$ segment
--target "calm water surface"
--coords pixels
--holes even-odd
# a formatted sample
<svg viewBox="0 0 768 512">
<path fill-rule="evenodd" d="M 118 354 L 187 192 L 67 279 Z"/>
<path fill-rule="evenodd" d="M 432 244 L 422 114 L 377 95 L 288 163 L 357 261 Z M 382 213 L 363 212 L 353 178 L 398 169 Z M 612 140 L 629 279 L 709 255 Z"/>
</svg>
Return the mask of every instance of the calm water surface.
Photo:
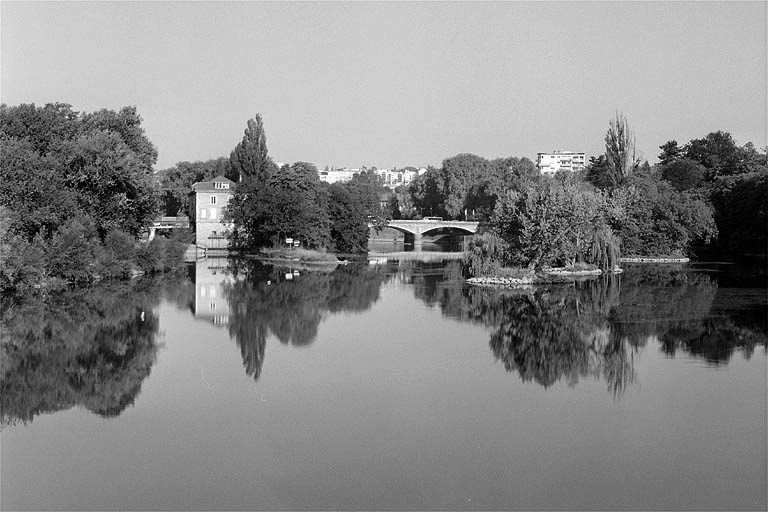
<svg viewBox="0 0 768 512">
<path fill-rule="evenodd" d="M 46 303 L 5 304 L 2 312 L 0 505 L 3 510 L 30 509 L 111 510 L 218 509 L 766 509 L 766 354 L 768 311 L 765 277 L 730 265 L 626 266 L 625 274 L 570 285 L 522 290 L 490 290 L 464 286 L 457 261 L 379 260 L 320 271 L 203 259 L 186 274 L 103 286 L 64 295 Z"/>
</svg>

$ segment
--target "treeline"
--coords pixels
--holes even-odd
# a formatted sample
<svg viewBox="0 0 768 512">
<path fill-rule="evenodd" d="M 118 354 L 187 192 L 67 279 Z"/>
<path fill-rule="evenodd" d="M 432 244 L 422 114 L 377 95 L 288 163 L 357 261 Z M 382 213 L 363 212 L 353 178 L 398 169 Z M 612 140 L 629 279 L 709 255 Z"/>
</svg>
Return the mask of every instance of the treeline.
<svg viewBox="0 0 768 512">
<path fill-rule="evenodd" d="M 386 188 L 373 170 L 361 172 L 348 182 L 328 184 L 320 181 L 316 166 L 305 161 L 279 166 L 269 157 L 262 117 L 258 114 L 249 120 L 242 140 L 236 146 L 228 158 L 224 157 L 203 162 L 180 162 L 174 167 L 158 172 L 156 176 L 166 214 L 189 213 L 188 193 L 193 183 L 222 175 L 236 182 L 235 193 L 228 212 L 228 218 L 235 224 L 229 238 L 236 249 L 247 252 L 280 245 L 285 238 L 297 239 L 307 248 L 353 253 L 366 251 L 370 225 L 377 227 L 383 226 L 386 219 L 396 216 Z"/>
<path fill-rule="evenodd" d="M 0 106 L 0 168 L 3 178 L 0 182 L 0 290 L 4 293 L 21 293 L 64 286 L 71 283 L 88 283 L 101 278 L 130 276 L 137 271 L 164 270 L 181 256 L 181 246 L 159 240 L 143 245 L 137 244 L 138 237 L 157 214 L 157 193 L 152 174 L 158 152 L 145 135 L 136 107 L 126 107 L 117 112 L 105 109 L 90 113 L 78 113 L 66 104 L 56 103 L 38 107 L 33 104 L 10 107 L 4 104 Z"/>
<path fill-rule="evenodd" d="M 432 208 L 454 218 L 461 218 L 473 210 L 486 231 L 472 240 L 464 262 L 467 274 L 478 275 L 498 273 L 503 266 L 521 266 L 533 269 L 548 265 L 574 266 L 581 263 L 610 270 L 616 266 L 619 256 L 691 256 L 695 250 L 714 250 L 726 257 L 749 254 L 765 255 L 768 245 L 766 240 L 768 181 L 765 150 L 759 151 L 750 143 L 739 147 L 728 133 L 715 132 L 679 147 L 674 140 L 662 145 L 659 165 L 650 166 L 647 161 L 641 165 L 635 151 L 634 134 L 623 116 L 616 114 L 605 137 L 605 154 L 591 158 L 587 169 L 578 173 L 562 172 L 550 177 L 533 174 L 520 175 L 510 167 L 500 193 L 486 195 L 486 207 L 475 210 L 472 193 L 461 194 L 462 190 L 480 190 L 486 179 L 475 173 L 475 180 L 457 187 L 443 186 L 443 192 L 422 195 L 430 198 Z M 441 187 L 427 185 L 429 179 L 425 175 L 410 186 L 413 191 L 439 191 Z M 450 168 L 444 164 L 441 174 L 450 173 Z"/>
<path fill-rule="evenodd" d="M 439 216 L 449 219 L 480 221 L 483 234 L 475 238 L 467 266 L 471 274 L 496 272 L 500 266 L 591 265 L 609 270 L 617 266 L 619 256 L 690 256 L 695 249 L 711 248 L 727 254 L 766 253 L 766 152 L 755 149 L 751 142 L 740 148 L 728 133 L 716 132 L 678 147 L 675 140 L 661 146 L 660 164 L 651 166 L 636 155 L 634 134 L 625 117 L 617 113 L 605 135 L 605 154 L 592 158 L 586 170 L 576 173 L 563 172 L 553 177 L 540 175 L 531 159 L 514 157 L 491 159 L 464 153 L 445 159 L 440 168 L 429 167 L 426 172 L 393 193 L 387 190 L 373 171 L 362 172 L 348 183 L 322 184 L 312 163 L 300 162 L 278 168 L 268 155 L 263 125 L 260 115 L 249 121 L 244 137 L 228 158 L 179 165 L 167 171 L 162 187 L 174 191 L 174 206 L 182 205 L 193 179 L 221 174 L 239 182 L 229 215 L 235 227 L 231 236 L 236 246 L 247 251 L 278 244 L 286 237 L 302 240 L 306 247 L 349 252 L 365 252 L 370 226 L 380 228 L 389 219 Z"/>
</svg>

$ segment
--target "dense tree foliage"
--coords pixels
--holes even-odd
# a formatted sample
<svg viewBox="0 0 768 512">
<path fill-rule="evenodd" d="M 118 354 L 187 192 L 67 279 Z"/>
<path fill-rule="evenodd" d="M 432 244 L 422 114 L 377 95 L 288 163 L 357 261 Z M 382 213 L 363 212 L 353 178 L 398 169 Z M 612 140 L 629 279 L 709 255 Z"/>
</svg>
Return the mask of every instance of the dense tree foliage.
<svg viewBox="0 0 768 512">
<path fill-rule="evenodd" d="M 711 197 L 716 209 L 715 218 L 719 234 L 716 246 L 725 254 L 765 254 L 768 250 L 768 169 L 763 171 L 718 179 L 711 189 Z"/>
<path fill-rule="evenodd" d="M 444 188 L 442 175 L 439 169 L 430 166 L 425 173 L 413 180 L 409 186 L 409 195 L 412 199 L 412 206 L 417 216 L 446 216 L 443 203 L 444 202 L 443 193 Z"/>
<path fill-rule="evenodd" d="M 99 257 L 105 250 L 104 242 L 129 237 L 135 240 L 157 214 L 157 195 L 152 169 L 157 157 L 157 151 L 145 135 L 136 107 L 124 107 L 120 111 L 102 110 L 90 114 L 73 111 L 70 105 L 56 103 L 38 107 L 34 105 L 0 106 L 0 147 L 3 157 L 0 163 L 3 179 L 0 185 L 0 203 L 2 207 L 2 244 L 8 248 L 0 268 L 0 285 L 4 291 L 36 288 L 53 278 L 82 282 L 93 280 L 99 271 Z"/>
<path fill-rule="evenodd" d="M 328 206 L 328 213 L 331 224 L 330 229 L 330 236 L 336 250 L 345 253 L 364 252 L 369 238 L 368 215 L 362 201 L 358 200 L 344 183 L 333 183 L 327 187 L 329 199 Z"/>
<path fill-rule="evenodd" d="M 327 246 L 329 238 L 328 199 L 325 190 L 321 187 L 316 168 L 313 164 L 298 162 L 290 166 L 286 165 L 272 175 L 259 197 L 261 217 L 260 222 L 260 233 L 271 241 L 272 245 L 277 245 L 287 236 L 301 240 L 308 248 L 318 248 Z"/>
<path fill-rule="evenodd" d="M 526 182 L 538 174 L 534 164 L 529 159 L 513 157 L 489 160 L 473 154 L 460 154 L 453 157 L 445 159 L 441 168 L 428 168 L 426 173 L 415 179 L 410 185 L 409 190 L 414 208 L 423 216 L 440 216 L 452 219 L 465 220 L 469 218 L 481 220 L 486 220 L 492 213 L 498 198 L 510 189 L 518 189 Z"/>
<path fill-rule="evenodd" d="M 383 226 L 389 216 L 381 204 L 382 191 L 386 190 L 373 170 L 364 170 L 348 182 L 329 185 L 320 182 L 316 167 L 312 163 L 298 162 L 278 169 L 268 155 L 262 119 L 257 115 L 255 120 L 250 120 L 243 140 L 233 152 L 230 161 L 233 169 L 237 169 L 241 178 L 230 206 L 229 217 L 234 223 L 233 241 L 240 249 L 253 250 L 281 244 L 285 238 L 299 240 L 305 247 L 323 249 L 331 248 L 344 252 L 365 252 L 369 230 L 368 225 Z"/>
<path fill-rule="evenodd" d="M 187 162 L 179 162 L 173 167 L 155 172 L 155 179 L 159 188 L 164 216 L 188 215 L 189 201 L 189 194 L 194 183 L 210 180 L 218 176 L 224 176 L 237 182 L 237 176 L 231 166 L 229 158 L 222 157 L 205 161 Z"/>
<path fill-rule="evenodd" d="M 615 194 L 616 201 L 624 207 L 624 215 L 614 224 L 622 241 L 623 252 L 628 255 L 656 256 L 663 255 L 685 255 L 694 242 L 707 243 L 717 235 L 717 228 L 714 221 L 713 210 L 709 202 L 694 191 L 677 192 L 668 182 L 659 179 L 657 173 L 651 173 L 638 173 L 629 180 Z"/>
<path fill-rule="evenodd" d="M 768 172 L 766 149 L 757 150 L 751 142 L 739 147 L 729 132 L 717 131 L 698 139 L 693 139 L 680 148 L 674 140 L 661 146 L 660 164 L 661 176 L 679 191 L 688 191 L 714 206 L 714 217 L 717 227 L 718 236 L 713 246 L 725 255 L 748 254 L 766 254 L 768 247 L 766 243 L 766 200 L 765 177 Z"/>
<path fill-rule="evenodd" d="M 578 261 L 596 264 L 605 269 L 613 269 L 617 264 L 619 244 L 610 226 L 611 222 L 622 214 L 621 207 L 613 202 L 609 196 L 602 192 L 594 190 L 580 183 L 574 178 L 562 179 L 545 179 L 529 186 L 520 192 L 511 191 L 498 202 L 490 224 L 493 230 L 510 245 L 511 263 L 534 268 L 554 264 L 572 264 Z"/>
<path fill-rule="evenodd" d="M 704 167 L 696 162 L 687 158 L 682 158 L 669 161 L 661 166 L 661 178 L 671 184 L 677 191 L 682 191 L 699 188 L 703 183 L 706 175 L 706 171 Z"/>
</svg>

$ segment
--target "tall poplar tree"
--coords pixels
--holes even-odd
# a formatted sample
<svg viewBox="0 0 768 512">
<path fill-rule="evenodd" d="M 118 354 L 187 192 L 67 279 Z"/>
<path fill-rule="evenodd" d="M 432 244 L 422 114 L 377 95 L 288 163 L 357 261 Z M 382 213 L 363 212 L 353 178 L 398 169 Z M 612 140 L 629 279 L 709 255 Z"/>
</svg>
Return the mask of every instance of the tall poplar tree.
<svg viewBox="0 0 768 512">
<path fill-rule="evenodd" d="M 274 165 L 269 157 L 263 123 L 261 115 L 257 113 L 254 119 L 249 119 L 242 141 L 235 147 L 230 156 L 230 161 L 232 168 L 238 175 L 238 181 L 243 181 L 247 179 L 253 179 L 263 183 L 268 180 Z"/>
<path fill-rule="evenodd" d="M 617 186 L 623 182 L 638 166 L 640 161 L 636 154 L 634 131 L 630 127 L 625 116 L 617 112 L 615 118 L 610 120 L 610 126 L 605 137 L 606 159 L 613 185 Z"/>
</svg>

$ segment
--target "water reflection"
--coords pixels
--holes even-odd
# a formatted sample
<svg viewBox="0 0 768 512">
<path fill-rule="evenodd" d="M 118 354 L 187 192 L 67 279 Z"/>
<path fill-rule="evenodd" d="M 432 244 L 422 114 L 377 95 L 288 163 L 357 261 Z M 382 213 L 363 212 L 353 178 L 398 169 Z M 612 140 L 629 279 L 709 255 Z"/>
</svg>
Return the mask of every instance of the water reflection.
<svg viewBox="0 0 768 512">
<path fill-rule="evenodd" d="M 349 265 L 332 268 L 316 267 L 312 268 L 269 265 L 254 261 L 221 260 L 217 261 L 201 260 L 196 263 L 195 279 L 196 297 L 194 313 L 196 317 L 211 319 L 214 324 L 227 326 L 230 337 L 234 339 L 239 347 L 247 375 L 258 380 L 264 362 L 267 337 L 273 335 L 283 344 L 300 347 L 311 344 L 317 336 L 318 327 L 326 315 L 342 312 L 359 312 L 367 310 L 378 300 L 382 285 L 388 274 L 379 268 L 362 265 Z"/>
<path fill-rule="evenodd" d="M 372 265 L 359 263 L 324 269 L 277 266 L 251 261 L 204 259 L 189 268 L 189 276 L 175 276 L 124 283 L 107 283 L 48 299 L 1 306 L 0 419 L 3 425 L 31 421 L 38 415 L 79 406 L 105 417 L 117 416 L 135 401 L 156 359 L 159 318 L 155 310 L 162 297 L 199 319 L 224 329 L 240 350 L 246 375 L 258 380 L 264 363 L 267 338 L 273 336 L 285 345 L 304 347 L 316 340 L 320 324 L 331 314 L 369 311 L 379 298 L 384 283 L 411 288 L 417 300 L 441 310 L 443 316 L 484 326 L 491 332 L 487 342 L 493 358 L 524 381 L 547 387 L 561 381 L 573 386 L 586 377 L 604 381 L 609 392 L 617 396 L 638 380 L 635 364 L 640 348 L 654 346 L 670 357 L 685 356 L 699 359 L 711 365 L 724 365 L 738 352 L 748 359 L 759 346 L 768 346 L 768 301 L 765 288 L 749 285 L 753 282 L 680 266 L 627 266 L 624 274 L 565 285 L 516 290 L 495 290 L 464 285 L 459 261 L 431 262 L 389 259 Z"/>
<path fill-rule="evenodd" d="M 154 310 L 160 299 L 160 290 L 172 290 L 180 280 L 166 275 L 163 279 L 147 279 L 126 283 L 106 283 L 87 289 L 66 292 L 47 299 L 31 300 L 20 303 L 4 303 L 1 311 L 0 348 L 2 355 L 0 366 L 0 420 L 3 425 L 32 421 L 37 415 L 81 406 L 104 417 L 116 417 L 137 399 L 144 379 L 149 375 L 156 358 L 159 320 Z"/>
<path fill-rule="evenodd" d="M 765 289 L 720 289 L 712 276 L 687 270 L 680 266 L 630 266 L 624 274 L 583 281 L 570 285 L 549 286 L 518 290 L 503 290 L 461 286 L 456 284 L 457 261 L 441 275 L 427 273 L 421 276 L 422 285 L 414 288 L 415 296 L 430 305 L 438 304 L 445 316 L 491 327 L 490 348 L 495 358 L 501 361 L 507 371 L 517 373 L 523 381 L 534 381 L 546 388 L 561 380 L 573 386 L 583 377 L 604 379 L 610 392 L 617 396 L 636 379 L 634 360 L 638 349 L 654 339 L 658 340 L 662 351 L 672 357 L 679 351 L 714 364 L 726 364 L 737 349 L 749 358 L 757 346 L 767 344 L 766 306 Z"/>
</svg>

